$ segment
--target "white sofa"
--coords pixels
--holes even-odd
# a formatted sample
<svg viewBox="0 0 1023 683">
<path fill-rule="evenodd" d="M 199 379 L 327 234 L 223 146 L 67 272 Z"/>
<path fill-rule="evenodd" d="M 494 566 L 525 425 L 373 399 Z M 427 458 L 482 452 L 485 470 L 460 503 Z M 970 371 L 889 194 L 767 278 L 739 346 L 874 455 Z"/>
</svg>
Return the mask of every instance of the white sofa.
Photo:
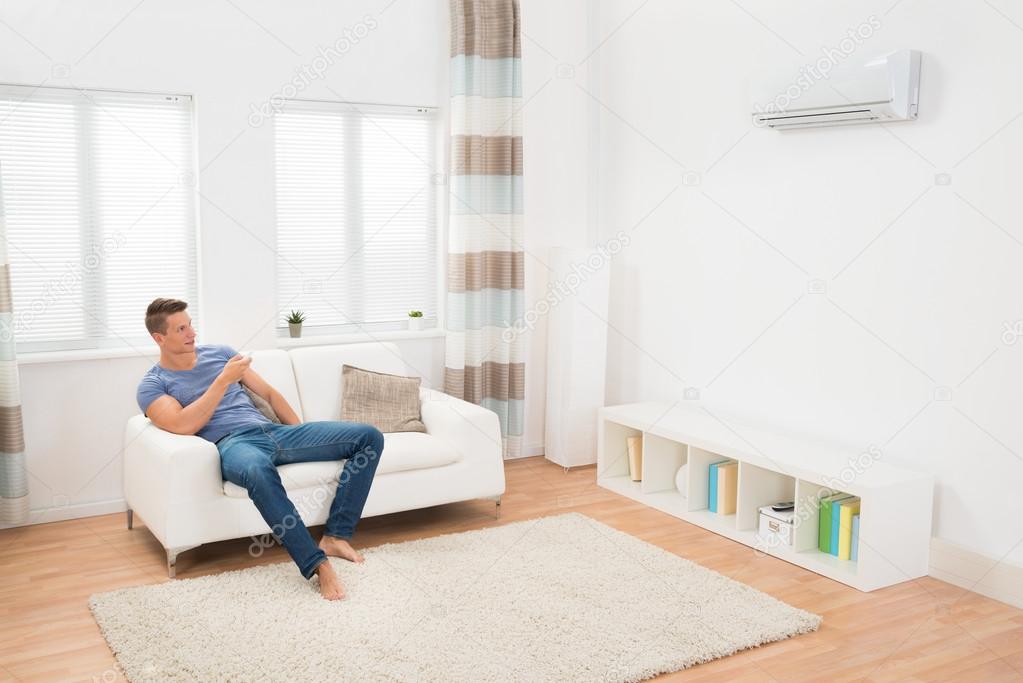
<svg viewBox="0 0 1023 683">
<path fill-rule="evenodd" d="M 138 514 L 167 551 L 168 574 L 173 578 L 178 554 L 201 544 L 243 537 L 261 537 L 271 531 L 243 488 L 222 479 L 219 452 L 213 443 L 196 436 L 174 434 L 160 429 L 140 413 L 128 420 L 124 438 L 124 493 L 128 508 L 128 527 L 132 527 L 133 514 Z M 496 413 L 433 390 L 421 389 L 421 412 L 428 433 L 385 433 L 385 446 L 364 511 L 365 517 L 479 498 L 499 500 L 505 488 L 499 421 Z M 254 351 L 252 368 L 280 391 L 304 422 L 340 419 L 341 364 L 392 374 L 412 375 L 394 343 L 367 343 Z M 308 527 L 325 523 L 343 461 L 287 464 L 278 468 L 286 490 Z"/>
</svg>

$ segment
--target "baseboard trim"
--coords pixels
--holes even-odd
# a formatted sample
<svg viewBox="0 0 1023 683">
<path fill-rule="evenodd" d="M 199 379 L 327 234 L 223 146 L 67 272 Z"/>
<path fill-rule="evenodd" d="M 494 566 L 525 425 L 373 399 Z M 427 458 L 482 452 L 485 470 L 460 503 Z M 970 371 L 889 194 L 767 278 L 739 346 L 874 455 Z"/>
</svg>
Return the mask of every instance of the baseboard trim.
<svg viewBox="0 0 1023 683">
<path fill-rule="evenodd" d="M 118 499 L 39 509 L 30 511 L 28 523 L 21 525 L 0 525 L 1 529 L 15 528 L 21 526 L 28 526 L 115 513 L 127 510 L 126 500 Z"/>
<path fill-rule="evenodd" d="M 1021 609 L 1023 609 L 1023 567 L 1018 566 L 994 559 L 939 538 L 932 538 L 930 549 L 929 575 L 935 578 Z"/>
<path fill-rule="evenodd" d="M 505 460 L 517 459 L 529 457 L 534 457 L 540 455 L 544 455 L 545 450 L 543 443 L 538 444 L 524 445 L 520 454 L 520 455 L 508 458 Z"/>
</svg>

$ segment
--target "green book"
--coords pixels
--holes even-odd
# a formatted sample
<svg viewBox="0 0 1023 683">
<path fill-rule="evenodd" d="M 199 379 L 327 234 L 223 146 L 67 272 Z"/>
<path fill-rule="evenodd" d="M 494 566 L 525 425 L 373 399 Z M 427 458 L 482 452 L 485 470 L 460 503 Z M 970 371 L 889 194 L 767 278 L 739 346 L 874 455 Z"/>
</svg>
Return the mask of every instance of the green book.
<svg viewBox="0 0 1023 683">
<path fill-rule="evenodd" d="M 850 494 L 842 493 L 837 493 L 826 497 L 819 499 L 819 530 L 818 547 L 821 552 L 830 554 L 831 550 L 832 522 L 832 507 L 831 503 L 851 497 Z"/>
</svg>

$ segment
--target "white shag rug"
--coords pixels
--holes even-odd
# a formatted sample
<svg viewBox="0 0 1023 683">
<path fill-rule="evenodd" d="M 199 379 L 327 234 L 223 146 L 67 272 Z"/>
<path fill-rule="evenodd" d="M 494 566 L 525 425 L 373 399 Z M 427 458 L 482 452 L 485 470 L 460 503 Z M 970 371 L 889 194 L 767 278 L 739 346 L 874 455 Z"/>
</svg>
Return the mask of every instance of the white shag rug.
<svg viewBox="0 0 1023 683">
<path fill-rule="evenodd" d="M 361 566 L 331 558 L 349 594 L 346 600 L 331 603 L 319 597 L 317 580 L 304 581 L 292 561 L 92 595 L 88 604 L 128 681 L 430 681 L 615 682 L 638 681 L 817 629 L 823 618 L 779 601 L 763 593 L 580 514 L 570 513 L 491 528 L 366 549 Z"/>
</svg>

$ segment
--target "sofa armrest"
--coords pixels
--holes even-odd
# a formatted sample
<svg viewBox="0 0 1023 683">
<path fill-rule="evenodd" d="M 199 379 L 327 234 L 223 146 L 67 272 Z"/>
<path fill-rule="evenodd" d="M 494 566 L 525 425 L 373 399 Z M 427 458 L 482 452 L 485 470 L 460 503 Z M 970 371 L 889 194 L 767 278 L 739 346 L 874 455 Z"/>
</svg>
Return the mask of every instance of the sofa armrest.
<svg viewBox="0 0 1023 683">
<path fill-rule="evenodd" d="M 137 511 L 146 523 L 162 541 L 165 537 L 166 514 L 173 506 L 214 500 L 223 495 L 223 481 L 221 472 L 219 451 L 214 444 L 198 436 L 173 434 L 158 427 L 139 413 L 128 420 L 125 430 L 124 443 L 124 495 L 128 506 Z"/>
<path fill-rule="evenodd" d="M 451 396 L 439 391 L 424 388 L 420 390 L 421 404 L 421 414 L 428 433 L 447 442 L 462 454 L 463 458 L 482 459 L 499 469 L 503 480 L 503 451 L 499 417 L 493 411 Z"/>
</svg>

